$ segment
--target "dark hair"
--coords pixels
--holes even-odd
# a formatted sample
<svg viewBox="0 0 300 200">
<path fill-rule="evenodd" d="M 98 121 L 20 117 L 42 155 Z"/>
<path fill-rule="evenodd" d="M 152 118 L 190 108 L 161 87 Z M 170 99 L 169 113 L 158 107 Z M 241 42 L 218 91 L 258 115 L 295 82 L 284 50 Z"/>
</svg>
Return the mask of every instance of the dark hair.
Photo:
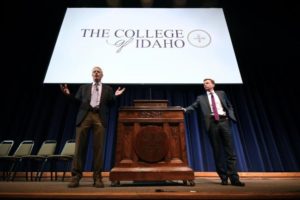
<svg viewBox="0 0 300 200">
<path fill-rule="evenodd" d="M 216 82 L 212 79 L 210 78 L 206 78 L 202 81 L 204 82 L 208 80 L 210 80 L 214 85 L 215 83 Z"/>
</svg>

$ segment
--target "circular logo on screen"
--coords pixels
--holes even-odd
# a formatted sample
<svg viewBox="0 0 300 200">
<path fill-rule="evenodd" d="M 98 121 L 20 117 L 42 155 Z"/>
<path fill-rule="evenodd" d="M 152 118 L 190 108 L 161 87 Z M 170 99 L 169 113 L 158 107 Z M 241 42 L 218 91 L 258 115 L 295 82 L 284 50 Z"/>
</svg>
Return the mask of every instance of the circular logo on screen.
<svg viewBox="0 0 300 200">
<path fill-rule="evenodd" d="M 136 153 L 141 161 L 143 161 L 153 163 L 158 162 L 164 159 L 168 151 L 169 147 L 167 135 L 160 126 L 148 126 L 143 128 L 137 133 L 137 134 L 135 138 L 135 149 Z"/>
<path fill-rule="evenodd" d="M 211 37 L 208 32 L 207 32 L 203 30 L 194 30 L 190 32 L 189 33 L 187 37 L 188 42 L 193 46 L 200 48 L 203 48 L 208 46 L 211 42 Z"/>
</svg>

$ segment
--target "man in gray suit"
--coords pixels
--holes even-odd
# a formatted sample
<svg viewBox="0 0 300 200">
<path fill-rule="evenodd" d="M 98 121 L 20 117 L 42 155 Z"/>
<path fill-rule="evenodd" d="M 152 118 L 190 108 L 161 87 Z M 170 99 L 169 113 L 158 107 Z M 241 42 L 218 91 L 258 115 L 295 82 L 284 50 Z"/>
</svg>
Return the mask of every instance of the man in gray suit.
<svg viewBox="0 0 300 200">
<path fill-rule="evenodd" d="M 197 97 L 196 101 L 191 105 L 186 108 L 183 108 L 186 113 L 190 112 L 193 110 L 200 110 L 205 123 L 205 128 L 208 133 L 214 156 L 216 170 L 221 180 L 221 185 L 228 185 L 228 179 L 230 179 L 231 185 L 238 186 L 245 186 L 245 184 L 239 180 L 239 176 L 237 172 L 236 165 L 236 155 L 234 151 L 232 135 L 231 131 L 230 120 L 233 122 L 236 122 L 236 118 L 233 109 L 232 105 L 227 97 L 226 93 L 223 91 L 214 91 L 215 84 L 214 80 L 208 78 L 203 81 L 205 93 Z M 221 156 L 224 155 L 225 159 Z"/>
<path fill-rule="evenodd" d="M 93 172 L 94 186 L 100 188 L 104 187 L 102 180 L 101 174 L 103 162 L 103 148 L 105 129 L 107 122 L 107 117 L 108 107 L 114 103 L 116 96 L 120 95 L 124 92 L 125 88 L 122 89 L 119 87 L 114 94 L 110 86 L 100 83 L 103 76 L 102 69 L 96 65 L 92 70 L 93 83 L 80 86 L 74 98 L 81 103 L 78 112 L 76 120 L 76 138 L 75 153 L 72 165 L 72 179 L 68 186 L 73 188 L 79 186 L 79 182 L 82 177 L 82 173 L 84 169 L 86 157 L 88 140 L 88 132 L 92 127 L 93 135 Z M 72 96 L 66 84 L 60 86 L 65 95 Z"/>
</svg>

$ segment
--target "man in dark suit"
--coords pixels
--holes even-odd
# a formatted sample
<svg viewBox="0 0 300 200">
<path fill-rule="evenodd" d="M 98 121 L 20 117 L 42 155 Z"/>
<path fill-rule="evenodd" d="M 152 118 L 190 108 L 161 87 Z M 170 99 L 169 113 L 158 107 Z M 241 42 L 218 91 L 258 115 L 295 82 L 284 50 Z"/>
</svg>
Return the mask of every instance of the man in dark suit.
<svg viewBox="0 0 300 200">
<path fill-rule="evenodd" d="M 186 108 L 183 108 L 186 113 L 190 112 L 193 110 L 200 110 L 205 123 L 205 128 L 208 133 L 214 156 L 216 170 L 221 180 L 221 185 L 228 185 L 228 178 L 230 179 L 231 185 L 238 186 L 245 186 L 245 184 L 239 180 L 239 176 L 237 172 L 236 165 L 236 160 L 237 160 L 233 145 L 233 141 L 232 136 L 230 122 L 229 120 L 236 122 L 236 118 L 233 109 L 232 105 L 227 97 L 226 93 L 223 91 L 214 91 L 215 84 L 214 80 L 207 78 L 209 79 L 204 79 L 204 85 L 205 93 L 197 97 L 196 101 L 191 105 Z M 225 160 L 223 157 L 224 154 Z"/>
<path fill-rule="evenodd" d="M 92 69 L 93 84 L 81 85 L 74 98 L 80 102 L 80 106 L 78 112 L 76 120 L 76 138 L 75 153 L 72 165 L 72 179 L 68 186 L 73 188 L 79 186 L 79 182 L 82 177 L 82 173 L 84 169 L 86 157 L 88 140 L 88 132 L 92 127 L 93 135 L 93 172 L 94 186 L 100 188 L 104 187 L 102 180 L 101 174 L 103 162 L 103 148 L 105 129 L 107 122 L 107 117 L 108 107 L 114 103 L 116 96 L 120 95 L 124 92 L 125 88 L 121 89 L 120 86 L 114 93 L 111 87 L 100 82 L 103 76 L 102 69 L 97 66 Z M 71 96 L 70 92 L 66 84 L 60 86 L 65 95 Z"/>
</svg>

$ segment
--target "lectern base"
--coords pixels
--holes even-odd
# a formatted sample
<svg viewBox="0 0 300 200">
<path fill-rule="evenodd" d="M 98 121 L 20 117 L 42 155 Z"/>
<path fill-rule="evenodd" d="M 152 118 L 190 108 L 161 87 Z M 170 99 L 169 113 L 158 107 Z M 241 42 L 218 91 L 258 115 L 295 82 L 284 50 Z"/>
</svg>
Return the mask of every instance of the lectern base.
<svg viewBox="0 0 300 200">
<path fill-rule="evenodd" d="M 112 169 L 110 173 L 110 177 L 109 177 L 111 181 L 155 181 L 176 180 L 190 181 L 194 180 L 194 173 L 192 169 L 188 167 L 145 167 L 147 168 L 138 167 L 134 168 L 134 167 L 127 168 L 123 167 L 116 167 Z"/>
</svg>

